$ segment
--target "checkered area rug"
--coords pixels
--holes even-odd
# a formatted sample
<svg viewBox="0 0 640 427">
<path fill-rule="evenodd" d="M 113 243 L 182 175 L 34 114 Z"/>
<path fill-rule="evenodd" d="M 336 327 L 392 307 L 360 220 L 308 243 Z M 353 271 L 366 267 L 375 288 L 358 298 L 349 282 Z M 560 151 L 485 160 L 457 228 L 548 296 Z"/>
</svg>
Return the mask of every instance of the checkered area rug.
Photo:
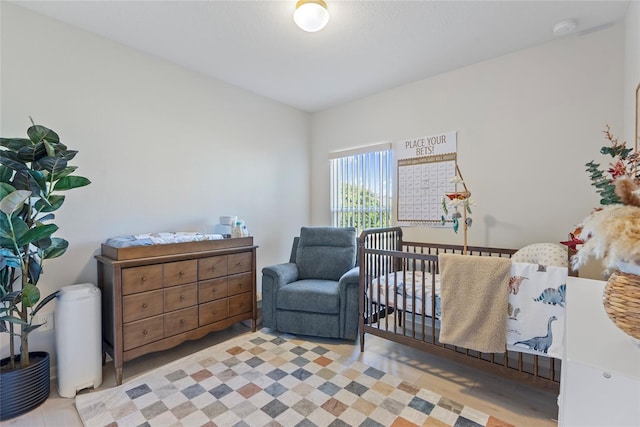
<svg viewBox="0 0 640 427">
<path fill-rule="evenodd" d="M 253 426 L 333 426 L 509 426 L 509 424 L 359 362 L 348 359 L 316 343 L 305 341 L 292 336 L 273 333 L 267 329 L 237 337 L 159 368 L 112 389 L 77 395 L 76 406 L 85 426 L 204 426 L 208 427 Z"/>
</svg>

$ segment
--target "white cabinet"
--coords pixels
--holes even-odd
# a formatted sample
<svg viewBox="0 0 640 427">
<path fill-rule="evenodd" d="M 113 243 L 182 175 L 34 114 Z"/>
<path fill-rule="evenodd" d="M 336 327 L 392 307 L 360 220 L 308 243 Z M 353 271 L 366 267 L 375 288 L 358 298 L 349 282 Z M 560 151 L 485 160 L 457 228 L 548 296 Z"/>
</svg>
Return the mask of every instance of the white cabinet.
<svg viewBox="0 0 640 427">
<path fill-rule="evenodd" d="M 567 301 L 565 341 L 565 351 L 562 367 L 559 403 L 559 423 L 560 427 L 613 426 L 640 426 L 640 341 L 634 339 L 617 328 L 606 314 L 602 302 L 602 298 L 605 282 L 572 277 L 567 277 Z"/>
</svg>

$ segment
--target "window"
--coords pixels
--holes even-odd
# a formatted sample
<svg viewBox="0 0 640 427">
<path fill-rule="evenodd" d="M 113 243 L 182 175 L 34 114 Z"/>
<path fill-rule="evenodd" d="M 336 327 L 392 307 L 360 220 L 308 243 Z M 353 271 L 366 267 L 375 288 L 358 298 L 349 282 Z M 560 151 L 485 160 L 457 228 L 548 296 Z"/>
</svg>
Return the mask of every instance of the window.
<svg viewBox="0 0 640 427">
<path fill-rule="evenodd" d="M 374 146 L 334 153 L 330 153 L 331 197 L 330 205 L 332 225 L 341 227 L 354 226 L 359 233 L 365 229 L 373 228 L 388 227 L 391 223 L 392 183 L 392 155 L 391 144 L 379 144 Z"/>
</svg>

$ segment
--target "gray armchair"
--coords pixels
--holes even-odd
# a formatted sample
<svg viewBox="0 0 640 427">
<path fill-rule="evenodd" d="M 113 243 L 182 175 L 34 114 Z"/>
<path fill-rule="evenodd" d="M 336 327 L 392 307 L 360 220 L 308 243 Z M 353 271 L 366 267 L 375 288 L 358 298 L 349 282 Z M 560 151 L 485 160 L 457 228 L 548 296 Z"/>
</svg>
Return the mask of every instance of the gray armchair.
<svg viewBox="0 0 640 427">
<path fill-rule="evenodd" d="M 262 273 L 262 305 L 264 326 L 288 333 L 355 340 L 357 336 L 358 326 L 358 316 L 359 270 L 356 266 L 357 256 L 356 228 L 318 227 L 301 227 L 300 236 L 295 238 L 289 263 L 280 264 L 263 268 Z"/>
</svg>

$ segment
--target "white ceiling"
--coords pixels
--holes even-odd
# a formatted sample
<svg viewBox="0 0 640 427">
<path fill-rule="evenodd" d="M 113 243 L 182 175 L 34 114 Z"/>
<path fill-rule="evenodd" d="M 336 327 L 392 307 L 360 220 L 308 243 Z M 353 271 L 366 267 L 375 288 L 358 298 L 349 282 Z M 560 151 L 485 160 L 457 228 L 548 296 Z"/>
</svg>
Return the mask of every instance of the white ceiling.
<svg viewBox="0 0 640 427">
<path fill-rule="evenodd" d="M 188 68 L 308 112 L 314 112 L 437 74 L 553 40 L 553 27 L 557 22 L 571 18 L 578 20 L 577 34 L 593 31 L 623 19 L 630 0 L 580 1 L 539 0 L 529 1 L 350 1 L 326 0 L 331 17 L 328 26 L 316 33 L 305 33 L 294 25 L 292 17 L 296 1 L 237 1 L 18 1 L 14 3 Z"/>
</svg>

